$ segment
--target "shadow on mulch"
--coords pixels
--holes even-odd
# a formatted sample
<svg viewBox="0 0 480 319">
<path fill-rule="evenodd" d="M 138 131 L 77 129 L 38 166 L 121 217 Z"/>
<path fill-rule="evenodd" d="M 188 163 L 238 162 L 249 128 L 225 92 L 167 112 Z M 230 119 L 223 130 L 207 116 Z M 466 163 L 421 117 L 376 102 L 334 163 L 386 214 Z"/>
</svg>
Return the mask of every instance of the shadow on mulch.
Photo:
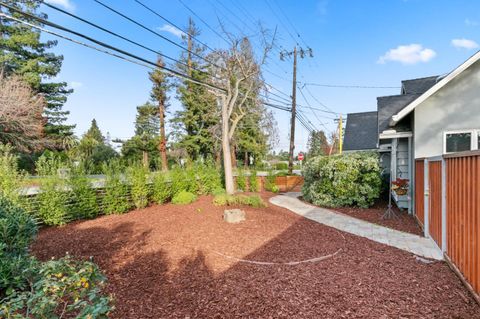
<svg viewBox="0 0 480 319">
<path fill-rule="evenodd" d="M 112 318 L 321 318 L 480 318 L 480 309 L 456 277 L 442 261 L 429 264 L 420 263 L 409 253 L 339 231 L 300 217 L 284 209 L 275 206 L 259 209 L 246 208 L 247 221 L 233 226 L 222 221 L 223 208 L 211 205 L 211 197 L 201 197 L 198 202 L 184 206 L 165 205 L 152 207 L 117 216 L 107 216 L 62 227 L 43 229 L 31 250 L 41 259 L 63 256 L 66 251 L 78 258 L 93 256 L 108 278 L 107 292 L 113 294 L 116 300 L 116 310 L 112 313 Z M 331 258 L 319 262 L 296 265 L 258 265 L 239 262 L 219 256 L 216 252 L 248 260 L 283 263 L 313 258 L 334 253 L 340 249 L 340 253 Z"/>
</svg>

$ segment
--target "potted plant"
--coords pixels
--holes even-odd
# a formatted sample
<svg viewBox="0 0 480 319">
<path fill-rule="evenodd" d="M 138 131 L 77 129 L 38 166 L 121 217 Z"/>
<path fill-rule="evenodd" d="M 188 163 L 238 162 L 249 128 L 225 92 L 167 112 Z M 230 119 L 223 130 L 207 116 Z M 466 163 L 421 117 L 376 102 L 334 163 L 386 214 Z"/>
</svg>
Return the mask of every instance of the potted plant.
<svg viewBox="0 0 480 319">
<path fill-rule="evenodd" d="M 392 181 L 392 189 L 398 196 L 402 196 L 407 195 L 409 186 L 409 180 L 407 179 L 398 178 L 394 181 Z"/>
</svg>

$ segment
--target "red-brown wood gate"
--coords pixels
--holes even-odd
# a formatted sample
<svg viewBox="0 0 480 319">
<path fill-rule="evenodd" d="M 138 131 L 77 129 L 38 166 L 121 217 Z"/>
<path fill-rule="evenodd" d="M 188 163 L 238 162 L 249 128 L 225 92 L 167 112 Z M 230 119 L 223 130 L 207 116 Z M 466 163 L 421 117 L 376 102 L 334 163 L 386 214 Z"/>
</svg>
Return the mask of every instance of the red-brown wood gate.
<svg viewBox="0 0 480 319">
<path fill-rule="evenodd" d="M 416 160 L 415 169 L 415 214 L 418 221 L 423 228 L 424 222 L 424 185 L 425 181 L 424 176 L 424 159 L 419 159 L 421 160 Z"/>
<path fill-rule="evenodd" d="M 429 219 L 429 234 L 435 241 L 439 247 L 442 247 L 442 160 L 438 161 L 432 161 L 428 163 L 429 195 L 429 205 L 428 209 Z"/>
</svg>

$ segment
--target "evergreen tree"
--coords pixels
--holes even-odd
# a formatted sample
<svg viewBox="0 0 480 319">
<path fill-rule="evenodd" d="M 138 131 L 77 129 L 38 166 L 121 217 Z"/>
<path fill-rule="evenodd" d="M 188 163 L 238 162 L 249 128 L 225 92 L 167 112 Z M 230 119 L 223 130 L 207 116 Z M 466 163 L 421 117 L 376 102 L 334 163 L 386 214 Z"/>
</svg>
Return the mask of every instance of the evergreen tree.
<svg viewBox="0 0 480 319">
<path fill-rule="evenodd" d="M 69 111 L 63 111 L 62 107 L 72 90 L 67 88 L 67 83 L 63 82 L 57 83 L 47 82 L 48 80 L 57 76 L 61 68 L 63 56 L 53 54 L 48 50 L 57 45 L 57 41 L 50 40 L 42 42 L 40 38 L 40 31 L 11 20 L 1 18 L 0 23 L 0 59 L 1 67 L 7 76 L 11 74 L 17 74 L 30 84 L 34 91 L 45 95 L 46 105 L 44 115 L 47 119 L 44 131 L 50 147 L 58 149 L 62 149 L 64 138 L 73 135 L 73 125 L 65 124 Z M 23 11 L 47 20 L 46 14 L 38 12 L 41 1 L 35 0 L 4 0 L 6 4 Z M 0 6 L 0 11 L 29 22 L 39 23 L 3 6 Z"/>
<path fill-rule="evenodd" d="M 95 119 L 94 118 L 91 122 L 91 126 L 90 127 L 84 135 L 83 139 L 87 138 L 91 139 L 99 144 L 104 144 L 105 140 L 105 139 L 102 133 L 99 128 Z"/>
<path fill-rule="evenodd" d="M 215 96 L 209 92 L 205 86 L 189 81 L 186 80 L 177 82 L 177 91 L 178 97 L 182 104 L 183 109 L 175 114 L 175 122 L 179 137 L 179 141 L 178 145 L 186 150 L 190 157 L 194 159 L 201 157 L 206 158 L 214 153 L 213 129 L 218 123 L 218 117 L 215 113 L 217 109 Z M 200 36 L 200 31 L 190 17 L 187 32 L 183 37 L 184 43 L 190 51 L 195 53 L 195 55 L 187 51 L 183 52 L 177 67 L 182 73 L 187 74 L 193 78 L 200 81 L 207 81 L 209 76 L 207 70 L 207 66 L 199 56 L 205 56 L 205 48 L 195 43 L 194 38 Z"/>
<path fill-rule="evenodd" d="M 329 151 L 329 144 L 326 136 L 324 132 L 322 131 L 314 131 L 310 134 L 308 142 L 308 155 L 309 157 L 313 157 L 327 154 Z"/>
<path fill-rule="evenodd" d="M 149 102 L 148 102 L 143 105 L 137 107 L 137 113 L 135 123 L 135 136 L 123 143 L 122 148 L 122 154 L 127 161 L 134 162 L 141 160 L 145 166 L 151 166 L 151 159 L 159 157 L 159 151 L 158 147 L 159 143 L 160 120 L 158 110 L 156 106 Z"/>
<path fill-rule="evenodd" d="M 137 112 L 135 124 L 135 135 L 139 136 L 146 135 L 153 138 L 159 136 L 160 126 L 159 109 L 154 105 L 150 102 L 148 102 L 143 105 L 137 107 Z"/>
<path fill-rule="evenodd" d="M 157 62 L 158 67 L 148 75 L 153 84 L 151 95 L 152 100 L 158 104 L 159 124 L 160 131 L 159 132 L 159 142 L 158 146 L 160 154 L 161 160 L 161 166 L 164 171 L 168 170 L 166 147 L 165 119 L 167 105 L 168 100 L 167 93 L 170 87 L 170 82 L 169 84 L 168 77 L 162 69 L 165 64 L 159 55 Z"/>
<path fill-rule="evenodd" d="M 83 136 L 78 145 L 74 149 L 72 153 L 79 159 L 84 160 L 87 165 L 87 169 L 92 173 L 100 173 L 102 170 L 102 165 L 112 159 L 118 156 L 117 152 L 108 144 L 107 144 L 104 136 L 99 128 L 95 119 L 93 119 L 90 127 Z"/>
</svg>

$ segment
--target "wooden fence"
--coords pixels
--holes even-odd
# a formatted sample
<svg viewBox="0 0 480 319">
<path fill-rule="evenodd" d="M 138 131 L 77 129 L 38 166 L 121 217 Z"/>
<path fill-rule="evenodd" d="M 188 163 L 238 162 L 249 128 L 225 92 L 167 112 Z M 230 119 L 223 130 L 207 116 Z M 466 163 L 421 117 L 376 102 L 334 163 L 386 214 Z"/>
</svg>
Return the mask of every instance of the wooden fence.
<svg viewBox="0 0 480 319">
<path fill-rule="evenodd" d="M 416 161 L 415 184 L 415 213 L 424 230 L 425 236 L 433 239 L 444 253 L 447 260 L 454 269 L 458 273 L 480 302 L 480 168 L 480 151 L 471 151 Z"/>
<path fill-rule="evenodd" d="M 445 159 L 446 163 L 446 193 L 447 237 L 446 252 L 448 256 L 476 292 L 480 294 L 480 184 L 480 154 L 472 153 L 454 156 L 449 156 Z"/>
</svg>

